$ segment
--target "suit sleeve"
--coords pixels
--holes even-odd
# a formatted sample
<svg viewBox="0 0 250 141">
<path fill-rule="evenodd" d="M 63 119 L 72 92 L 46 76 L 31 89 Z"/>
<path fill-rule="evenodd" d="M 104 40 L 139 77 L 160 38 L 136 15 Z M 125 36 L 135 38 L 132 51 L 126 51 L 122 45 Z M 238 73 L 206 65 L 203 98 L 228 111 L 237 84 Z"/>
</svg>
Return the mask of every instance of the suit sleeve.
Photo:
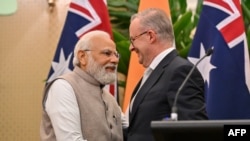
<svg viewBox="0 0 250 141">
<path fill-rule="evenodd" d="M 179 95 L 177 101 L 177 106 L 178 120 L 200 120 L 207 119 L 206 108 L 205 109 L 204 89 L 204 81 L 200 73 L 196 68 L 193 73 L 191 75 L 187 82 L 184 86 Z M 177 67 L 173 74 L 171 78 L 170 87 L 170 88 L 172 92 L 170 96 L 172 102 L 175 98 L 176 93 L 178 89 L 181 85 L 186 77 L 190 71 L 192 67 L 191 65 L 182 65 L 184 66 Z"/>
</svg>

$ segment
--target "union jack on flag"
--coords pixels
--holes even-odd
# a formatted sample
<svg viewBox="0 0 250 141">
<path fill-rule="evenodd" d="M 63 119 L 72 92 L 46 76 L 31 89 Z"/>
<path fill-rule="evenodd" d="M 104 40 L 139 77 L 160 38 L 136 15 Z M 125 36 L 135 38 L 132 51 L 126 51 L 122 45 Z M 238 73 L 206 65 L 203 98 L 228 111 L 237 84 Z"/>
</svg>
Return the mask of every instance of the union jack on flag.
<svg viewBox="0 0 250 141">
<path fill-rule="evenodd" d="M 68 72 L 73 69 L 73 62 L 72 64 L 73 56 L 73 52 L 75 45 L 80 37 L 86 33 L 93 30 L 102 30 L 110 34 L 113 39 L 112 32 L 109 17 L 108 11 L 106 5 L 106 0 L 72 0 L 69 6 L 69 8 L 64 26 L 61 35 L 50 70 L 48 76 L 47 83 L 54 79 L 58 76 Z M 116 93 L 116 83 L 108 86 L 111 93 L 115 95 Z"/>
<path fill-rule="evenodd" d="M 204 0 L 199 22 L 189 54 L 188 59 L 195 64 L 205 53 L 208 48 L 213 48 L 214 51 L 212 55 L 206 58 L 197 66 L 200 71 L 201 72 L 206 84 L 205 93 L 206 103 L 208 115 L 210 119 L 250 119 L 250 76 L 249 55 L 244 26 L 241 8 L 240 0 Z"/>
</svg>

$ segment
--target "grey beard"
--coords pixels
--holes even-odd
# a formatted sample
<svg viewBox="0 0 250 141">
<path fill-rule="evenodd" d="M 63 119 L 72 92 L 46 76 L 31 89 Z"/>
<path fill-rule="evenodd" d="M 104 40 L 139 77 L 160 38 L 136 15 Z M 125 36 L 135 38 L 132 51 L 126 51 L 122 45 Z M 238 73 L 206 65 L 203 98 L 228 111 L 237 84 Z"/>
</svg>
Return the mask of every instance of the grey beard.
<svg viewBox="0 0 250 141">
<path fill-rule="evenodd" d="M 109 84 L 115 82 L 116 78 L 116 73 L 112 72 L 106 72 L 105 67 L 112 65 L 113 67 L 113 64 L 108 64 L 104 66 L 99 65 L 96 61 L 95 62 L 93 58 L 90 54 L 89 59 L 87 66 L 87 70 L 86 71 L 91 75 L 98 81 L 102 84 L 105 84 L 103 85 Z"/>
</svg>

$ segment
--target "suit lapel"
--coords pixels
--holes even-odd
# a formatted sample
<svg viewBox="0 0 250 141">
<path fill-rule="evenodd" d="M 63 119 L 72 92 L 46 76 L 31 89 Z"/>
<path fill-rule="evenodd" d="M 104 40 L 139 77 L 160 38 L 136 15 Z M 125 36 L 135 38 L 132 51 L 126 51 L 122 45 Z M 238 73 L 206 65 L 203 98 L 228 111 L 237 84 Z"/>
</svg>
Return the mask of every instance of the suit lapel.
<svg viewBox="0 0 250 141">
<path fill-rule="evenodd" d="M 142 77 L 139 82 L 137 84 L 134 90 L 130 99 L 130 102 L 132 100 L 139 88 L 141 84 L 142 80 Z"/>
</svg>

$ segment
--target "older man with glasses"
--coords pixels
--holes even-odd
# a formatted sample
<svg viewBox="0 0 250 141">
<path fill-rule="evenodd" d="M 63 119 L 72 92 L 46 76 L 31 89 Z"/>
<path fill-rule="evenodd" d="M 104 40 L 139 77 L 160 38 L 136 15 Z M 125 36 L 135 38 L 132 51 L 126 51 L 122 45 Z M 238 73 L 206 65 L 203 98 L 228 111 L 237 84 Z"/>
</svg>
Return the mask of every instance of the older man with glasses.
<svg viewBox="0 0 250 141">
<path fill-rule="evenodd" d="M 174 46 L 174 37 L 173 28 L 171 22 L 164 11 L 156 8 L 150 8 L 136 14 L 131 17 L 131 21 L 129 29 L 130 39 L 131 44 L 129 48 L 131 52 L 135 52 L 138 56 L 139 63 L 145 67 L 145 72 L 143 78 L 139 81 L 132 94 L 129 110 L 129 126 L 127 130 L 124 134 L 127 141 L 154 141 L 154 139 L 150 126 L 151 121 L 156 120 L 162 120 L 170 117 L 171 111 L 178 89 L 194 65 L 187 60 L 179 56 Z M 178 112 L 177 110 L 179 120 L 201 120 L 208 119 L 205 106 L 204 93 L 204 81 L 200 73 L 196 67 L 193 73 L 180 93 L 177 102 Z"/>
</svg>

